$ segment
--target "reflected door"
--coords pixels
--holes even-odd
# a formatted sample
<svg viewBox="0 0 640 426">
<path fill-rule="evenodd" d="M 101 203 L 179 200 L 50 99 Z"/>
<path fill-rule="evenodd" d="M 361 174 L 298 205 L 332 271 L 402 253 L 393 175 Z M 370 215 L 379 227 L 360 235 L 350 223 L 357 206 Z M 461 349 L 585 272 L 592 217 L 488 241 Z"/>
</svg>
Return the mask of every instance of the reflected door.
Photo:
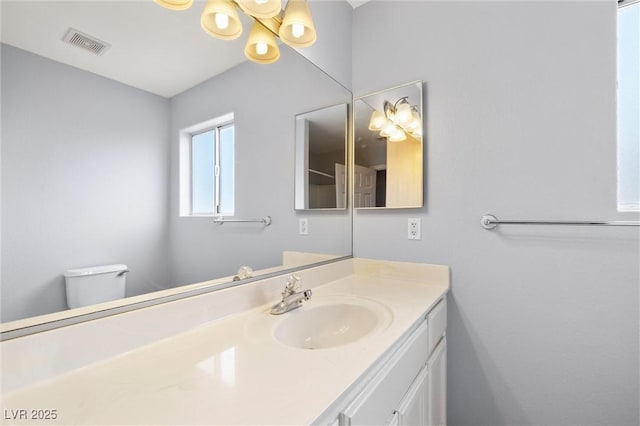
<svg viewBox="0 0 640 426">
<path fill-rule="evenodd" d="M 366 167 L 355 165 L 354 168 L 354 208 L 365 207 L 376 207 L 376 170 Z"/>
</svg>

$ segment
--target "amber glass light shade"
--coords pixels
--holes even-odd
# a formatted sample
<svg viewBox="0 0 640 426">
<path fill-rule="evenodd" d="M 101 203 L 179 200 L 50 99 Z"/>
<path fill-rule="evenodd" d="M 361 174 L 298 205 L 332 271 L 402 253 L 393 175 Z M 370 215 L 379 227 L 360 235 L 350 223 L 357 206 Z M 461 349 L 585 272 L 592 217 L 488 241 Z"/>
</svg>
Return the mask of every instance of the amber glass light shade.
<svg viewBox="0 0 640 426">
<path fill-rule="evenodd" d="M 193 4 L 193 0 L 153 0 L 161 6 L 171 10 L 185 10 L 189 8 Z"/>
<path fill-rule="evenodd" d="M 271 32 L 258 22 L 255 22 L 253 25 L 248 37 L 247 43 L 244 51 L 247 58 L 254 62 L 262 64 L 266 64 L 274 62 L 278 60 L 280 56 L 280 53 L 274 36 Z"/>
<path fill-rule="evenodd" d="M 286 7 L 284 17 L 279 32 L 279 36 L 283 42 L 293 47 L 308 47 L 315 43 L 317 37 L 314 24 L 311 15 L 309 7 L 305 0 L 289 0 Z"/>
<path fill-rule="evenodd" d="M 238 4 L 244 12 L 257 18 L 266 19 L 279 15 L 282 9 L 282 4 L 281 0 L 236 0 Z"/>
<path fill-rule="evenodd" d="M 214 37 L 225 40 L 231 40 L 239 37 L 242 33 L 242 26 L 234 3 L 230 0 L 208 0 L 201 16 L 201 26 L 206 33 Z"/>
</svg>

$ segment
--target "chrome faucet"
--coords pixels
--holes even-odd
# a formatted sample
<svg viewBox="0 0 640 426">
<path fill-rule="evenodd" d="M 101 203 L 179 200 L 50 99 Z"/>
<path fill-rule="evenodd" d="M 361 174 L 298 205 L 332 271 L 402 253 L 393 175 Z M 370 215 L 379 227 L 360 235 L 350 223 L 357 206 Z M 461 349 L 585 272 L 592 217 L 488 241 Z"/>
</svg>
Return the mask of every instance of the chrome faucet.
<svg viewBox="0 0 640 426">
<path fill-rule="evenodd" d="M 293 274 L 288 277 L 284 291 L 282 293 L 282 300 L 273 306 L 270 313 L 274 315 L 279 315 L 295 309 L 301 306 L 303 301 L 311 298 L 312 293 L 310 289 L 305 290 L 301 292 L 297 292 L 301 278 L 298 276 Z"/>
</svg>

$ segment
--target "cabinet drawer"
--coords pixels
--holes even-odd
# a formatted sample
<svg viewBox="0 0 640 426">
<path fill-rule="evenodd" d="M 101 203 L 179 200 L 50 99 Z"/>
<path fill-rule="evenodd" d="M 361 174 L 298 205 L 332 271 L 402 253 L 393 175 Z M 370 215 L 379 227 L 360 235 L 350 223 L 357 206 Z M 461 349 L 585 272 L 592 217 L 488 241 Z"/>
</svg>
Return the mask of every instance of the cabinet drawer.
<svg viewBox="0 0 640 426">
<path fill-rule="evenodd" d="M 341 414 L 341 425 L 363 425 L 382 424 L 397 408 L 402 398 L 420 370 L 426 363 L 428 356 L 428 326 L 425 320 L 409 337 L 402 345 L 400 349 L 393 355 L 387 364 L 375 377 L 364 392 L 359 395 Z"/>
<path fill-rule="evenodd" d="M 438 343 L 446 330 L 447 318 L 446 296 L 431 310 L 427 316 L 427 321 L 429 329 L 428 336 L 428 354 L 432 353 Z"/>
</svg>

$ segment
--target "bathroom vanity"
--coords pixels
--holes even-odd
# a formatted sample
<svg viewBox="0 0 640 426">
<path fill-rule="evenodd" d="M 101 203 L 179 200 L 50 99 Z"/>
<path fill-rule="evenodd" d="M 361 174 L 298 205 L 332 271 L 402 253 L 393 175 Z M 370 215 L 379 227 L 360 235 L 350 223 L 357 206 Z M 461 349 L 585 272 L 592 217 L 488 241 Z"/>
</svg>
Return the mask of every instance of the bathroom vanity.
<svg viewBox="0 0 640 426">
<path fill-rule="evenodd" d="M 285 275 L 252 282 L 244 285 L 2 342 L 3 420 L 5 424 L 319 424 L 349 425 L 368 424 L 446 424 L 446 294 L 449 288 L 449 267 L 358 259 L 347 259 L 301 270 L 302 289 L 311 289 L 314 295 L 299 308 L 281 315 L 269 315 L 270 307 L 279 300 L 287 279 Z"/>
</svg>

